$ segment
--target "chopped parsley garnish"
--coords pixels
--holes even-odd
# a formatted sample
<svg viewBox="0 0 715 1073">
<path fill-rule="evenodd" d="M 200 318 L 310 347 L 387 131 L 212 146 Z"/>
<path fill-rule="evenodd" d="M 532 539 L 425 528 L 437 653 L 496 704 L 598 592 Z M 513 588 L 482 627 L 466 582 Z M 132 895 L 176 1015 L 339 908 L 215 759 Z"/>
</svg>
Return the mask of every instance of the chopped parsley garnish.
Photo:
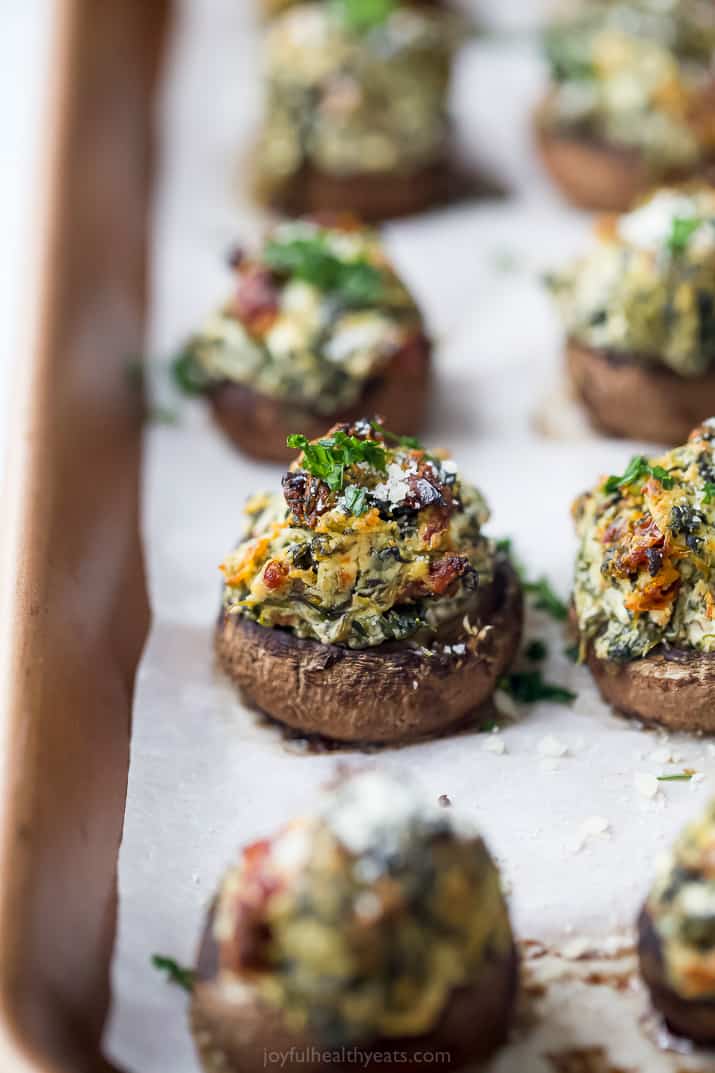
<svg viewBox="0 0 715 1073">
<path fill-rule="evenodd" d="M 500 538 L 495 543 L 495 548 L 497 552 L 506 555 L 510 555 L 512 548 L 512 542 L 511 538 Z"/>
<path fill-rule="evenodd" d="M 540 670 L 513 672 L 499 681 L 499 687 L 507 692 L 516 700 L 523 703 L 533 703 L 544 700 L 550 700 L 560 703 L 568 704 L 575 700 L 578 695 L 564 687 L 546 682 Z"/>
<path fill-rule="evenodd" d="M 339 491 L 343 489 L 346 468 L 359 462 L 364 462 L 380 472 L 386 472 L 386 458 L 385 449 L 377 442 L 348 435 L 339 429 L 333 435 L 312 443 L 302 434 L 294 434 L 287 437 L 287 446 L 302 451 L 302 463 L 303 468 L 326 484 L 331 491 Z"/>
<path fill-rule="evenodd" d="M 568 616 L 568 607 L 557 595 L 546 578 L 542 576 L 536 581 L 529 581 L 522 577 L 524 591 L 534 597 L 533 606 L 538 610 L 542 610 L 558 621 L 565 621 Z"/>
<path fill-rule="evenodd" d="M 345 507 L 353 516 L 360 516 L 368 509 L 366 489 L 354 485 L 346 487 L 343 499 Z"/>
<path fill-rule="evenodd" d="M 657 781 L 668 782 L 673 782 L 690 781 L 695 772 L 686 770 L 681 773 L 675 774 L 657 776 Z"/>
<path fill-rule="evenodd" d="M 386 429 L 377 421 L 372 420 L 370 425 L 374 432 L 382 437 L 387 442 L 415 450 L 424 450 L 423 445 L 417 438 L 410 436 L 404 436 L 398 435 Z"/>
<path fill-rule="evenodd" d="M 667 246 L 671 253 L 676 256 L 684 253 L 692 236 L 700 226 L 703 221 L 697 217 L 682 218 L 684 217 L 677 217 L 673 219 L 670 234 L 667 240 Z"/>
<path fill-rule="evenodd" d="M 332 0 L 332 8 L 340 19 L 349 29 L 361 32 L 369 30 L 385 21 L 396 7 L 396 0 Z"/>
<path fill-rule="evenodd" d="M 270 269 L 280 275 L 302 280 L 324 291 L 336 294 L 346 306 L 355 308 L 377 304 L 383 298 L 385 281 L 381 271 L 365 260 L 343 261 L 331 251 L 324 237 L 319 233 L 310 237 L 296 238 L 283 241 L 275 237 L 268 240 L 265 247 L 263 258 Z"/>
<path fill-rule="evenodd" d="M 675 481 L 663 467 L 658 465 L 652 467 L 644 456 L 634 456 L 630 461 L 623 475 L 612 475 L 607 478 L 602 489 L 606 494 L 612 494 L 637 481 L 648 477 L 652 477 L 660 481 L 664 488 L 669 489 L 673 487 Z"/>
<path fill-rule="evenodd" d="M 209 379 L 199 363 L 195 359 L 191 349 L 187 348 L 179 353 L 172 363 L 171 370 L 173 380 L 177 387 L 185 394 L 192 396 L 200 395 L 204 393 L 209 385 Z"/>
<path fill-rule="evenodd" d="M 525 647 L 525 655 L 528 660 L 532 662 L 539 662 L 544 660 L 548 654 L 548 650 L 546 644 L 538 639 L 534 639 Z"/>
<path fill-rule="evenodd" d="M 151 959 L 151 963 L 156 969 L 165 973 L 167 981 L 180 987 L 189 992 L 193 990 L 195 975 L 193 971 L 180 965 L 177 961 L 172 958 L 161 955 L 154 954 Z"/>
<path fill-rule="evenodd" d="M 715 483 L 710 482 L 706 480 L 704 487 L 704 491 L 703 502 L 707 504 L 711 503 L 715 495 Z"/>
</svg>

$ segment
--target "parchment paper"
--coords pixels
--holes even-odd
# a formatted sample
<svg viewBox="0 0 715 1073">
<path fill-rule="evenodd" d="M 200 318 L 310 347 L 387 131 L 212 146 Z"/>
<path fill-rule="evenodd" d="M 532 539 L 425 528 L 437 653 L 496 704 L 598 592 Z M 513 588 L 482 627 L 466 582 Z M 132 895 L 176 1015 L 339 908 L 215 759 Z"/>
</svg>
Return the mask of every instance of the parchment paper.
<svg viewBox="0 0 715 1073">
<path fill-rule="evenodd" d="M 197 1068 L 185 1021 L 185 998 L 150 966 L 155 951 L 192 963 L 202 919 L 218 880 L 240 845 L 267 833 L 306 806 L 339 762 L 411 771 L 431 795 L 448 794 L 454 807 L 477 818 L 509 882 L 514 922 L 521 939 L 539 939 L 577 957 L 592 943 L 609 949 L 628 932 L 652 876 L 656 856 L 707 798 L 715 768 L 712 746 L 700 739 L 668 740 L 617 718 L 600 702 L 587 672 L 566 660 L 560 627 L 531 612 L 526 635 L 549 641 L 547 677 L 579 693 L 572 707 L 538 703 L 496 734 L 465 734 L 397 750 L 314 754 L 256 720 L 214 668 L 211 636 L 221 592 L 217 565 L 242 531 L 242 504 L 251 491 L 277 485 L 281 470 L 247 461 L 221 440 L 200 403 L 186 403 L 175 425 L 151 424 L 146 435 L 143 523 L 154 623 L 138 676 L 125 829 L 119 864 L 119 928 L 113 970 L 113 1005 L 105 1049 L 122 1067 L 137 1073 L 189 1073 Z M 510 535 L 531 574 L 546 574 L 565 598 L 569 590 L 574 547 L 569 511 L 571 499 L 603 473 L 622 471 L 634 447 L 592 437 L 561 386 L 559 326 L 538 276 L 582 246 L 590 221 L 565 207 L 535 164 L 528 119 L 544 76 L 534 46 L 525 35 L 509 35 L 468 45 L 458 70 L 455 110 L 464 141 L 513 191 L 513 198 L 474 203 L 391 226 L 385 232 L 392 255 L 421 300 L 438 345 L 439 390 L 425 440 L 451 446 L 463 472 L 484 490 L 493 509 L 492 534 Z M 242 197 L 242 164 L 257 120 L 260 88 L 256 34 L 249 0 L 194 0 L 180 5 L 160 113 L 163 153 L 156 203 L 150 354 L 155 358 L 157 399 L 167 406 L 166 357 L 226 293 L 231 279 L 220 258 L 234 240 L 251 241 L 266 223 Z M 646 1004 L 642 994 L 569 982 L 559 960 L 540 999 L 539 1023 L 496 1060 L 498 1073 L 550 1070 L 546 1053 L 596 1045 L 625 1069 L 675 1070 L 674 1060 L 654 1050 L 637 1021 Z M 481 7 L 507 27 L 522 27 L 539 14 L 537 4 L 494 2 Z M 660 783 L 656 798 L 644 797 L 636 776 L 677 771 L 692 766 L 705 777 L 688 783 Z"/>
</svg>

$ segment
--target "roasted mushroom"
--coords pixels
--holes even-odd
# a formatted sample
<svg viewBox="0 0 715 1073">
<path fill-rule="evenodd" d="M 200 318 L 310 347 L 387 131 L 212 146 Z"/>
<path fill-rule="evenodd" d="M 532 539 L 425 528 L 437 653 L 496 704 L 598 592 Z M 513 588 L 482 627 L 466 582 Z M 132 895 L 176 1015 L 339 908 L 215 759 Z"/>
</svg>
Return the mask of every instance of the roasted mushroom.
<svg viewBox="0 0 715 1073">
<path fill-rule="evenodd" d="M 286 437 L 298 427 L 314 439 L 333 421 L 351 421 L 365 412 L 380 412 L 398 433 L 416 433 L 422 420 L 429 389 L 431 345 L 415 302 L 388 262 L 377 236 L 347 219 L 332 219 L 329 225 L 306 220 L 282 224 L 269 235 L 260 252 L 253 257 L 237 254 L 234 259 L 237 283 L 233 297 L 188 344 L 174 365 L 176 379 L 188 392 L 206 395 L 216 420 L 234 444 L 257 458 L 286 461 L 293 455 L 286 447 Z"/>
<path fill-rule="evenodd" d="M 300 731 L 344 741 L 398 742 L 455 726 L 490 696 L 518 646 L 522 621 L 521 590 L 513 568 L 481 531 L 489 512 L 478 490 L 460 480 L 455 463 L 443 454 L 430 453 L 413 440 L 393 436 L 380 423 L 363 420 L 352 425 L 337 426 L 315 443 L 296 435 L 290 445 L 303 451 L 283 480 L 283 496 L 259 495 L 248 503 L 250 523 L 245 539 L 222 565 L 225 580 L 224 603 L 216 637 L 219 661 L 250 701 L 272 717 Z"/>
<path fill-rule="evenodd" d="M 636 455 L 623 474 L 602 479 L 597 487 L 577 500 L 574 511 L 580 543 L 575 569 L 574 608 L 583 658 L 587 659 L 603 697 L 619 710 L 646 723 L 660 723 L 672 729 L 713 732 L 715 724 L 715 419 L 692 431 L 687 443 L 654 460 Z"/>
<path fill-rule="evenodd" d="M 660 867 L 658 876 L 639 918 L 639 952 L 641 973 L 650 991 L 653 1004 L 663 1016 L 669 1029 L 675 1034 L 709 1047 L 715 1045 L 715 802 L 711 802 L 701 818 L 687 826 Z"/>
<path fill-rule="evenodd" d="M 203 933 L 192 999 L 190 1023 L 206 1073 L 257 1073 L 265 1068 L 266 1054 L 280 1052 L 313 1073 L 327 1061 L 343 1071 L 360 1052 L 385 1068 L 415 1069 L 426 1052 L 441 1052 L 440 1065 L 450 1069 L 487 1056 L 505 1040 L 512 1017 L 517 983 L 517 957 L 498 872 L 479 834 L 435 803 L 425 803 L 408 781 L 367 771 L 342 780 L 326 797 L 314 815 L 298 819 L 273 837 L 248 847 L 224 879 Z"/>
<path fill-rule="evenodd" d="M 593 247 L 581 260 L 551 281 L 567 332 L 567 361 L 571 380 L 594 425 L 606 433 L 635 439 L 672 444 L 683 441 L 692 427 L 715 412 L 715 189 L 708 187 L 660 189 L 633 212 L 599 223 Z"/>
<path fill-rule="evenodd" d="M 573 203 L 587 208 L 622 212 L 656 183 L 676 181 L 706 172 L 715 160 L 715 85 L 712 60 L 715 54 L 715 7 L 707 0 L 588 0 L 553 22 L 545 33 L 545 50 L 551 73 L 551 88 L 536 113 L 537 140 L 545 164 L 555 182 Z"/>
<path fill-rule="evenodd" d="M 256 194 L 287 215 L 349 210 L 370 222 L 417 212 L 448 199 L 452 179 L 450 133 L 447 104 L 452 58 L 459 37 L 457 17 L 435 6 L 398 2 L 361 3 L 354 0 L 335 0 L 331 3 L 312 2 L 293 6 L 272 20 L 266 32 L 267 91 L 263 125 L 255 156 Z"/>
</svg>

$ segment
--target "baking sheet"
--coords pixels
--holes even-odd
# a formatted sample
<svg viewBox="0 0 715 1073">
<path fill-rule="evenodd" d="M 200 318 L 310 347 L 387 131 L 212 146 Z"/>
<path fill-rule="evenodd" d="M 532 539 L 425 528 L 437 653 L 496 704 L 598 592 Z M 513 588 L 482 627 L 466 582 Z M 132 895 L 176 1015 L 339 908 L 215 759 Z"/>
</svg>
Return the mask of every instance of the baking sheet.
<svg viewBox="0 0 715 1073">
<path fill-rule="evenodd" d="M 434 798 L 447 793 L 455 807 L 476 818 L 505 871 L 518 935 L 551 944 L 572 957 L 625 940 L 654 870 L 655 857 L 707 798 L 715 771 L 714 748 L 702 739 L 668 739 L 618 719 L 600 702 L 587 672 L 566 660 L 560 628 L 532 611 L 526 636 L 547 639 L 551 651 L 545 675 L 579 693 L 572 707 L 537 704 L 495 734 L 466 734 L 400 749 L 316 754 L 256 720 L 214 668 L 211 637 L 221 590 L 217 565 L 242 529 L 242 502 L 257 488 L 276 486 L 281 470 L 245 460 L 219 438 L 200 403 L 181 403 L 178 422 L 147 428 L 143 523 L 154 624 L 138 677 L 124 839 L 119 862 L 119 922 L 106 1050 L 122 1067 L 140 1073 L 194 1073 L 197 1067 L 185 1020 L 185 1000 L 149 964 L 154 951 L 192 962 L 202 919 L 220 876 L 240 845 L 267 833 L 312 801 L 317 788 L 341 763 L 410 770 Z M 454 106 L 465 142 L 513 191 L 513 198 L 474 203 L 391 226 L 385 232 L 390 251 L 422 302 L 438 345 L 439 387 L 425 440 L 451 446 L 463 472 L 483 489 L 493 509 L 492 534 L 510 536 L 531 573 L 547 574 L 564 597 L 568 594 L 574 545 L 569 514 L 570 500 L 601 473 L 621 471 L 634 447 L 591 437 L 560 385 L 559 328 L 539 276 L 582 245 L 590 221 L 562 204 L 536 167 L 527 124 L 543 75 L 533 44 L 519 33 L 469 44 L 459 65 Z M 259 110 L 258 50 L 248 0 L 194 0 L 180 5 L 160 115 L 164 149 L 156 202 L 151 349 L 159 404 L 176 406 L 165 385 L 165 358 L 225 294 L 231 279 L 219 256 L 237 239 L 250 242 L 266 223 L 242 197 L 240 176 Z M 639 1024 L 644 995 L 602 984 L 596 994 L 556 973 L 538 998 L 539 1022 L 495 1061 L 497 1073 L 551 1070 L 547 1054 L 600 1046 L 622 1069 L 675 1070 L 677 1061 L 656 1051 Z M 496 2 L 480 6 L 512 28 L 533 20 L 538 5 Z M 656 797 L 644 796 L 642 776 L 679 770 L 686 765 L 704 776 L 689 783 L 660 783 Z"/>
</svg>

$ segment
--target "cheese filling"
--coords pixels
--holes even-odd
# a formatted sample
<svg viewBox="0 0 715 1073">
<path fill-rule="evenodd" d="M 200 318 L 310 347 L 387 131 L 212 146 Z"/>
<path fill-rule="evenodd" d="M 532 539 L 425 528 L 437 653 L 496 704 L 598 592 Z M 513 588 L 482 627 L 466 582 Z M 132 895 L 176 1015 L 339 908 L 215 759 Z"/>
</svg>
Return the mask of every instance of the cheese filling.
<svg viewBox="0 0 715 1073">
<path fill-rule="evenodd" d="M 642 657 L 660 644 L 706 654 L 715 650 L 715 423 L 711 420 L 692 432 L 688 443 L 654 460 L 635 457 L 624 474 L 603 479 L 597 488 L 576 500 L 574 513 L 579 541 L 574 584 L 574 601 L 582 642 L 592 644 L 598 659 L 627 661 Z"/>
</svg>

